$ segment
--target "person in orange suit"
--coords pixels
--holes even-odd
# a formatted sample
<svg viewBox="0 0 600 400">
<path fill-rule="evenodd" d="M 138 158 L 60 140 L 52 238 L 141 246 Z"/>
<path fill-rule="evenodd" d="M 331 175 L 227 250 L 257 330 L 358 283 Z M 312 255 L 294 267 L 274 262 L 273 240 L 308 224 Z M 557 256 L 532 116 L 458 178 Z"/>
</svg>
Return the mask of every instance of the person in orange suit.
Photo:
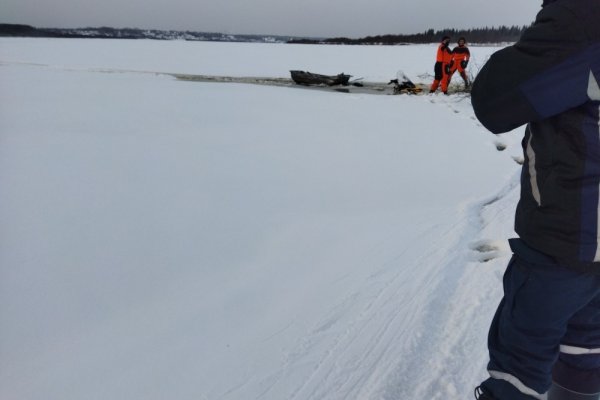
<svg viewBox="0 0 600 400">
<path fill-rule="evenodd" d="M 469 87 L 469 82 L 465 71 L 470 57 L 470 51 L 466 45 L 466 41 L 464 37 L 460 37 L 457 43 L 459 45 L 452 50 L 452 58 L 450 62 L 447 66 L 447 82 L 445 86 L 447 91 L 448 84 L 449 85 L 453 75 L 457 70 L 465 83 L 465 89 Z M 444 85 L 441 87 L 444 88 Z"/>
<path fill-rule="evenodd" d="M 447 88 L 448 84 L 447 73 L 448 69 L 447 67 L 452 60 L 452 52 L 448 46 L 450 42 L 450 36 L 444 36 L 439 46 L 437 51 L 436 62 L 434 67 L 435 77 L 433 82 L 430 88 L 430 93 L 434 93 L 438 88 L 441 84 L 442 91 L 447 95 Z"/>
</svg>

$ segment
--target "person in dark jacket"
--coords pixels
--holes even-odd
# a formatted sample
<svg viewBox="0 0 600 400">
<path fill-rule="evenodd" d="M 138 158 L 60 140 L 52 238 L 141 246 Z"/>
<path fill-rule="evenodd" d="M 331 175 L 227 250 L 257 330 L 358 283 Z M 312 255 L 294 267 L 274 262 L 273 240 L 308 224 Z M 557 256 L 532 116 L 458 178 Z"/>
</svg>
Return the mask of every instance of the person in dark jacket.
<svg viewBox="0 0 600 400">
<path fill-rule="evenodd" d="M 515 229 L 520 238 L 510 240 L 513 256 L 504 275 L 504 295 L 491 324 L 488 340 L 490 360 L 488 366 L 489 377 L 475 391 L 479 399 L 514 400 L 567 400 L 600 399 L 600 54 L 600 0 L 546 0 L 533 25 L 527 29 L 516 44 L 496 52 L 480 71 L 472 86 L 472 104 L 477 117 L 487 129 L 496 134 L 507 132 L 527 123 L 522 144 L 525 160 L 521 175 L 521 196 L 516 210 Z"/>
<path fill-rule="evenodd" d="M 441 82 L 441 88 L 443 93 L 447 94 L 447 89 L 448 83 L 447 74 L 449 71 L 448 66 L 452 59 L 452 53 L 449 47 L 450 39 L 452 39 L 448 36 L 444 36 L 441 41 L 440 45 L 438 47 L 436 55 L 436 61 L 434 67 L 434 73 L 435 75 L 434 80 L 430 88 L 430 93 L 435 93 Z"/>
</svg>

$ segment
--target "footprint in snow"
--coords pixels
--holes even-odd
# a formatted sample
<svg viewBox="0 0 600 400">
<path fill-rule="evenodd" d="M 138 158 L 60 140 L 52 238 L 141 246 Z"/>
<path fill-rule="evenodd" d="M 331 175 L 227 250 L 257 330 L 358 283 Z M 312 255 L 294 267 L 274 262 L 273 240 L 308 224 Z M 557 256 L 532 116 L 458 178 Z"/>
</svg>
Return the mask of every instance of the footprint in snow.
<svg viewBox="0 0 600 400">
<path fill-rule="evenodd" d="M 500 141 L 495 141 L 494 143 L 498 151 L 504 151 L 507 147 L 508 146 L 504 143 Z"/>
<path fill-rule="evenodd" d="M 481 240 L 471 243 L 469 246 L 472 251 L 473 249 L 473 260 L 480 262 L 487 262 L 500 257 L 510 254 L 510 250 L 507 243 L 505 241 L 485 240 Z"/>
</svg>

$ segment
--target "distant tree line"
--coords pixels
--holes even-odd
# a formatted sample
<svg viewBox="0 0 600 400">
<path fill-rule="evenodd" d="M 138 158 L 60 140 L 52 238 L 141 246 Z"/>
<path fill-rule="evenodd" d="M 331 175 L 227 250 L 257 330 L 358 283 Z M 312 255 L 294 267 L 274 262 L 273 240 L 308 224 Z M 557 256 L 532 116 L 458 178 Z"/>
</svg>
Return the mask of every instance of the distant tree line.
<svg viewBox="0 0 600 400">
<path fill-rule="evenodd" d="M 0 23 L 0 36 L 35 37 L 92 38 L 147 39 L 171 40 L 175 39 L 221 41 L 279 42 L 317 44 L 380 45 L 392 45 L 416 43 L 438 43 L 444 35 L 450 36 L 454 42 L 460 37 L 465 37 L 468 43 L 492 43 L 513 42 L 517 41 L 527 26 L 506 26 L 469 29 L 448 29 L 438 30 L 430 29 L 422 33 L 372 36 L 356 39 L 343 37 L 319 39 L 278 36 L 246 35 L 236 35 L 217 33 L 182 31 L 143 30 L 136 28 L 118 28 L 104 27 L 67 29 L 57 28 L 38 28 L 27 25 Z"/>
<path fill-rule="evenodd" d="M 18 24 L 6 24 L 0 23 L 0 37 L 29 37 L 64 38 L 85 38 L 108 39 L 138 39 L 171 40 L 210 41 L 252 42 L 284 43 L 294 38 L 289 36 L 259 35 L 237 35 L 220 33 L 170 30 L 159 30 L 131 28 L 93 27 L 66 29 L 68 28 L 39 28 L 28 25 Z"/>
<path fill-rule="evenodd" d="M 120 29 L 116 29 L 108 27 L 70 29 L 52 28 L 37 28 L 32 26 L 19 24 L 0 24 L 0 36 L 29 37 L 73 38 L 115 38 L 138 39 L 144 38 L 142 30 L 128 28 Z"/>
<path fill-rule="evenodd" d="M 422 43 L 435 43 L 440 41 L 443 36 L 450 36 L 454 42 L 460 37 L 465 37 L 468 43 L 491 43 L 514 42 L 518 40 L 523 32 L 529 26 L 501 26 L 499 27 L 491 27 L 468 29 L 446 29 L 438 30 L 430 29 L 424 32 L 415 34 L 406 34 L 370 36 L 357 39 L 352 39 L 344 37 L 331 38 L 327 39 L 294 39 L 287 42 L 289 43 L 328 44 L 369 45 L 390 45 Z"/>
</svg>

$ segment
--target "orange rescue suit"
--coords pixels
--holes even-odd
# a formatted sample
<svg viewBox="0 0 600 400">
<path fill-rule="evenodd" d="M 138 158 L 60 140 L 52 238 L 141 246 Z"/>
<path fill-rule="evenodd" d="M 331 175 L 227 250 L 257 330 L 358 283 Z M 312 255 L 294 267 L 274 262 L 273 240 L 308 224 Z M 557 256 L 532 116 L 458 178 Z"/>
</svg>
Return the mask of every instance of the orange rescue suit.
<svg viewBox="0 0 600 400">
<path fill-rule="evenodd" d="M 440 84 L 441 83 L 443 92 L 446 93 L 447 91 L 448 82 L 446 70 L 446 66 L 450 64 L 452 60 L 452 53 L 448 46 L 448 40 L 443 40 L 438 47 L 435 66 L 434 65 L 435 78 L 430 88 L 430 93 L 435 92 Z"/>
<path fill-rule="evenodd" d="M 460 38 L 458 41 L 458 46 L 452 50 L 452 59 L 450 63 L 449 68 L 446 87 L 449 85 L 453 75 L 457 71 L 457 69 L 465 84 L 465 88 L 469 88 L 469 83 L 468 78 L 465 71 L 467 65 L 470 57 L 470 52 L 468 48 L 465 44 L 466 42 L 464 38 Z"/>
</svg>

